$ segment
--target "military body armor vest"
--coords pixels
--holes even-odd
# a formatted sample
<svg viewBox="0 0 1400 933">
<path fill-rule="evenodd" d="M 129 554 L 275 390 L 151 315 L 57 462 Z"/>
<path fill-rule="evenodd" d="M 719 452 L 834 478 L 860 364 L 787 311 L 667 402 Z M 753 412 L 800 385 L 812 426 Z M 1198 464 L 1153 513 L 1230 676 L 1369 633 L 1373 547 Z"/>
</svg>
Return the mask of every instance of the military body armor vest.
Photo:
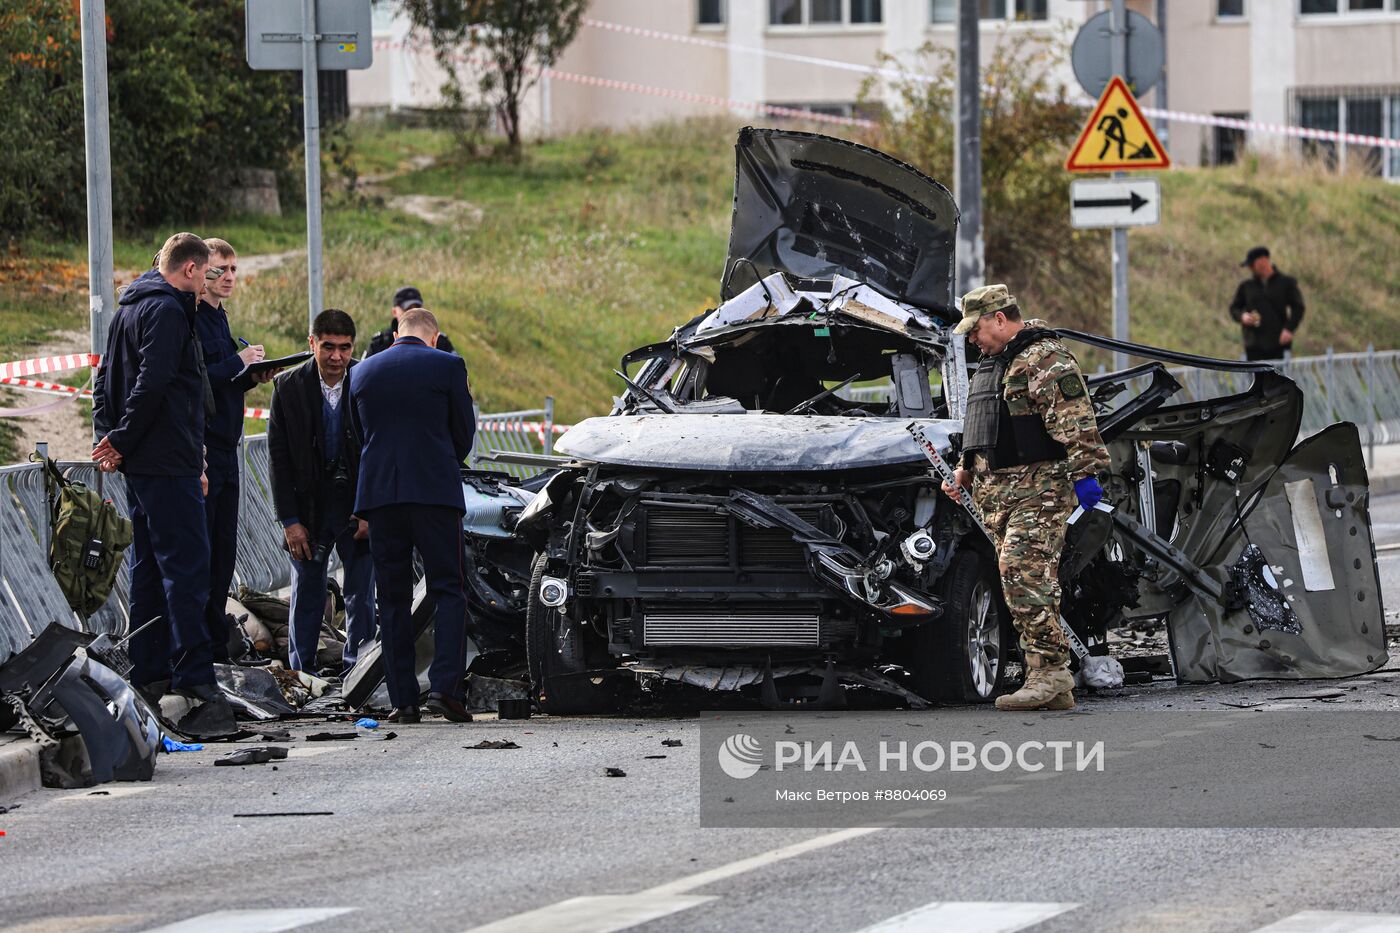
<svg viewBox="0 0 1400 933">
<path fill-rule="evenodd" d="M 965 454 L 982 453 L 993 470 L 1040 462 L 1067 459 L 1067 451 L 1064 445 L 1051 437 L 1038 413 L 1012 415 L 1004 394 L 1004 382 L 1008 368 L 1017 355 L 1037 342 L 1055 337 L 1054 331 L 1043 328 L 1023 328 L 998 355 L 982 362 L 970 382 L 968 406 L 964 423 L 963 446 Z M 971 460 L 968 456 L 964 462 L 970 465 Z"/>
</svg>

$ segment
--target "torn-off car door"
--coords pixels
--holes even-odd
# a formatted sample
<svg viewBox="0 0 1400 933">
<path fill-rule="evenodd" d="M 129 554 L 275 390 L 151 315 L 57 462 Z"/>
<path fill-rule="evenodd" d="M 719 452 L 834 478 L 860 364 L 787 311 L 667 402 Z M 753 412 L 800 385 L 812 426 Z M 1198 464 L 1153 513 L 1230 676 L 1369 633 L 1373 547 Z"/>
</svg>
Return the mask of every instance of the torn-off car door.
<svg viewBox="0 0 1400 933">
<path fill-rule="evenodd" d="M 1368 504 L 1368 484 L 1357 427 L 1340 422 L 1299 444 L 1269 480 L 1261 498 L 1245 519 L 1247 536 L 1234 532 L 1207 571 L 1224 584 L 1251 590 L 1237 594 L 1250 602 L 1249 608 L 1227 612 L 1195 595 L 1171 614 L 1172 647 L 1179 681 L 1190 681 L 1349 676 L 1379 668 L 1387 659 L 1379 578 L 1374 555 Z M 1267 570 L 1254 557 L 1256 547 Z"/>
<path fill-rule="evenodd" d="M 1129 484 L 1120 509 L 1118 537 L 1130 558 L 1142 559 L 1138 605 L 1129 611 L 1130 617 L 1166 617 L 1175 676 L 1182 682 L 1233 681 L 1262 677 L 1297 678 L 1348 676 L 1374 669 L 1386 660 L 1379 592 L 1366 504 L 1367 484 L 1356 427 L 1340 424 L 1293 448 L 1301 420 L 1303 396 L 1295 384 L 1270 368 L 1255 368 L 1251 387 L 1239 394 L 1151 410 L 1109 442 L 1116 472 Z M 1249 364 L 1197 360 L 1218 369 L 1247 371 Z"/>
</svg>

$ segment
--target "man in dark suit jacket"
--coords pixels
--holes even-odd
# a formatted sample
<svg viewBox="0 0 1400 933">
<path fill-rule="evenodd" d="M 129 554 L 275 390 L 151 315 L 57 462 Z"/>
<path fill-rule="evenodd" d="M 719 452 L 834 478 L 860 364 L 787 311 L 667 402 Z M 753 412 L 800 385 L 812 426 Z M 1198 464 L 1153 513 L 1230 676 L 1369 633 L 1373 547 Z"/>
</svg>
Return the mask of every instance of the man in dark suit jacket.
<svg viewBox="0 0 1400 933">
<path fill-rule="evenodd" d="M 201 703 L 179 722 L 180 731 L 205 738 L 236 732 L 234 713 L 216 683 L 205 613 L 209 594 L 210 550 L 202 487 L 205 419 L 213 414 L 214 404 L 195 328 L 196 295 L 204 281 L 211 251 L 201 238 L 187 232 L 169 237 L 158 256 L 158 267 L 142 275 L 124 291 L 109 333 L 105 355 L 95 380 L 93 411 L 95 433 L 102 438 L 91 456 L 103 472 L 121 470 L 125 475 L 133 534 L 130 563 L 131 681 L 156 706 L 167 687 Z"/>
<path fill-rule="evenodd" d="M 284 529 L 286 546 L 294 564 L 289 629 L 290 667 L 314 673 L 326 592 L 327 566 L 332 549 L 339 553 L 342 563 L 347 635 L 342 660 L 345 672 L 355 665 L 360 647 L 375 636 L 373 563 L 369 553 L 367 522 L 352 514 L 361 443 L 347 410 L 356 326 L 346 311 L 328 308 L 316 316 L 308 342 L 315 357 L 278 378 L 271 403 L 268 442 L 274 509 Z"/>
<path fill-rule="evenodd" d="M 435 604 L 434 651 L 427 708 L 459 723 L 472 719 L 462 703 L 468 618 L 465 590 L 462 518 L 465 509 L 460 470 L 471 447 L 476 423 L 463 359 L 434 348 L 439 329 L 435 316 L 425 308 L 404 311 L 393 346 L 357 365 L 350 391 L 351 411 L 363 443 L 354 512 L 367 519 L 378 590 L 381 641 L 393 722 L 418 722 L 418 696 L 411 615 L 413 550 L 421 555 L 428 592 Z"/>
</svg>

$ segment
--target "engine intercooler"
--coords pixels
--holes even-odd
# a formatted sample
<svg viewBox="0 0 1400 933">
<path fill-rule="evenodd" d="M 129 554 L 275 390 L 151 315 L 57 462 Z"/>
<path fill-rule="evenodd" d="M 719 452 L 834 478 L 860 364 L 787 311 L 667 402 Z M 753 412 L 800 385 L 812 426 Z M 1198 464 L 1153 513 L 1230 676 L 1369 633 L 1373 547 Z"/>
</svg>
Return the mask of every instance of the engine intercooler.
<svg viewBox="0 0 1400 933">
<path fill-rule="evenodd" d="M 796 605 L 786 602 L 773 601 L 761 604 L 702 604 L 666 603 L 645 606 L 642 612 L 642 643 L 647 646 L 762 647 L 819 647 L 822 643 L 822 625 L 818 607 L 814 605 Z"/>
</svg>

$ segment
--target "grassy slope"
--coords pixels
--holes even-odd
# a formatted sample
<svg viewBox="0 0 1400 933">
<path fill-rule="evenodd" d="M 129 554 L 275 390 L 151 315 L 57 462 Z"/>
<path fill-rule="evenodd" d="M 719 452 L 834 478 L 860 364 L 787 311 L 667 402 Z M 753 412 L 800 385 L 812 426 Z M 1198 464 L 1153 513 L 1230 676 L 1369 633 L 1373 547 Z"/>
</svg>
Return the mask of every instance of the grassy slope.
<svg viewBox="0 0 1400 933">
<path fill-rule="evenodd" d="M 731 207 L 733 124 L 700 122 L 615 135 L 588 134 L 532 147 L 524 164 L 443 164 L 387 181 L 387 195 L 421 194 L 462 199 L 483 210 L 481 221 L 437 226 L 384 206 L 382 197 L 330 196 L 325 210 L 327 303 L 350 311 L 366 334 L 383 326 L 394 288 L 417 284 L 470 364 L 474 391 L 487 411 L 538 406 L 546 394 L 555 394 L 561 421 L 600 411 L 619 386 L 610 372 L 625 349 L 665 337 L 673 327 L 714 302 L 722 269 Z M 1400 188 L 1375 179 L 1335 177 L 1304 169 L 1252 164 L 1228 169 L 1179 171 L 1164 175 L 1164 224 L 1131 233 L 1133 337 L 1143 342 L 1215 355 L 1237 356 L 1238 334 L 1224 310 L 1242 273 L 1236 264 L 1249 245 L 1269 243 L 1281 268 L 1299 277 L 1310 308 L 1298 342 L 1300 352 L 1400 346 L 1399 267 L 1389 259 L 1400 232 Z M 235 332 L 280 353 L 302 347 L 305 333 L 305 261 L 294 261 L 246 282 L 231 304 Z M 16 359 L 54 330 L 84 328 L 81 268 L 65 293 L 24 283 L 11 264 L 0 279 L 0 358 Z M 415 155 L 446 150 L 442 134 L 368 126 L 355 128 L 354 164 L 361 175 L 386 172 Z M 210 226 L 191 220 L 185 227 L 229 238 L 245 254 L 290 250 L 303 245 L 303 218 L 293 212 L 279 219 L 238 219 Z M 82 243 L 28 243 L 17 262 L 45 261 L 61 269 L 84 257 Z M 166 232 L 121 236 L 116 249 L 118 267 L 142 268 Z M 1108 329 L 1109 296 L 1086 295 L 1075 316 Z M 252 405 L 266 402 L 265 387 L 249 397 Z M 1055 320 L 1058 308 L 1033 309 Z"/>
</svg>

